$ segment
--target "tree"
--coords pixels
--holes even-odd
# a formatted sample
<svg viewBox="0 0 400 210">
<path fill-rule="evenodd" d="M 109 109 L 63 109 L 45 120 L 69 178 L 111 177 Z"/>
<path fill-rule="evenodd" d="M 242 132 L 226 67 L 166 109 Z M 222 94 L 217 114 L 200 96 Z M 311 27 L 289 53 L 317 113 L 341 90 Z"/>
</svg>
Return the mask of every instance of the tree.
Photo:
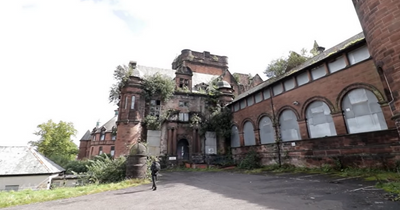
<svg viewBox="0 0 400 210">
<path fill-rule="evenodd" d="M 72 123 L 69 123 L 61 121 L 57 124 L 50 120 L 37 126 L 38 130 L 33 134 L 40 136 L 40 140 L 34 141 L 30 141 L 29 144 L 36 147 L 40 153 L 62 166 L 65 166 L 69 161 L 73 160 L 78 153 L 77 145 L 73 143 L 71 137 L 76 135 L 76 131 L 77 132 Z"/>
<path fill-rule="evenodd" d="M 157 73 L 153 75 L 146 75 L 142 83 L 142 87 L 143 91 L 142 94 L 146 100 L 150 100 L 154 97 L 160 97 L 161 100 L 165 102 L 169 100 L 173 95 L 175 90 L 175 83 L 173 79 L 172 78 L 165 75 L 161 75 L 160 73 Z"/>
<path fill-rule="evenodd" d="M 303 47 L 300 54 L 296 53 L 297 52 L 291 51 L 290 50 L 289 55 L 287 58 L 283 57 L 276 59 L 271 61 L 267 68 L 264 72 L 265 73 L 267 77 L 278 77 L 282 75 L 288 71 L 298 66 L 303 63 L 310 58 L 307 54 L 307 52 Z"/>
<path fill-rule="evenodd" d="M 123 66 L 120 65 L 115 68 L 113 76 L 116 81 L 117 82 L 113 84 L 110 89 L 109 98 L 110 103 L 113 102 L 116 104 L 119 103 L 120 99 L 119 98 L 121 89 L 126 85 L 129 80 L 129 77 L 132 75 L 133 71 L 132 67 L 130 66 L 123 65 Z"/>
</svg>

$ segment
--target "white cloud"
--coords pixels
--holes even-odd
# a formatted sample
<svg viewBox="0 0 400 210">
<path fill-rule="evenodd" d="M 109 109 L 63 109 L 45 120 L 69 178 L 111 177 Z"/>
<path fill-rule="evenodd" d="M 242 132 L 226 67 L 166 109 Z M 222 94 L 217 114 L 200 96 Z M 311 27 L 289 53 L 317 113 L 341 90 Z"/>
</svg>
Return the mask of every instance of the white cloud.
<svg viewBox="0 0 400 210">
<path fill-rule="evenodd" d="M 5 131 L 1 139 L 0 145 L 23 145 L 37 137 L 32 135 L 37 125 L 50 119 L 73 122 L 79 132 L 76 139 L 80 139 L 87 129 L 92 129 L 99 118 L 103 124 L 113 116 L 113 111 L 116 107 L 108 103 L 108 91 L 113 81 L 112 74 L 115 67 L 120 64 L 125 64 L 130 60 L 136 60 L 141 65 L 169 68 L 174 57 L 178 55 L 182 49 L 191 49 L 197 51 L 209 51 L 214 54 L 229 56 L 230 71 L 257 74 L 263 77 L 262 72 L 272 59 L 285 55 L 290 50 L 299 50 L 304 47 L 311 48 L 314 40 L 323 46 L 329 48 L 361 31 L 357 17 L 351 2 L 346 0 L 334 1 L 307 0 L 301 1 L 258 1 L 254 0 L 242 1 L 133 1 L 129 0 L 113 1 L 89 1 L 67 0 L 63 1 L 45 0 L 32 0 L 28 1 L 5 1 L 0 3 L 0 25 L 1 29 L 0 42 L 0 86 L 3 99 L 0 108 L 1 126 Z"/>
</svg>

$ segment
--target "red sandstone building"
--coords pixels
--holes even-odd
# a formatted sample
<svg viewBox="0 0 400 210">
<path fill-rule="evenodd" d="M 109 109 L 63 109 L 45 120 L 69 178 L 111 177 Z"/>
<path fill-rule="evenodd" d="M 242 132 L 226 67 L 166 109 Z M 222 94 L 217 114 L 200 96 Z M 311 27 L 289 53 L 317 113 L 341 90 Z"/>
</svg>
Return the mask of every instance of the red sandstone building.
<svg viewBox="0 0 400 210">
<path fill-rule="evenodd" d="M 200 135 L 198 126 L 191 126 L 190 119 L 195 115 L 205 119 L 211 114 L 210 107 L 215 105 L 208 102 L 207 88 L 212 80 L 218 79 L 219 105 L 223 106 L 232 101 L 235 96 L 263 82 L 259 75 L 252 76 L 241 74 L 236 75 L 237 79 L 229 72 L 227 57 L 210 54 L 209 52 L 197 52 L 185 49 L 172 63 L 172 69 L 164 69 L 137 65 L 136 62 L 129 62 L 130 68 L 134 70 L 128 84 L 121 91 L 118 115 L 102 126 L 96 126 L 92 132 L 87 132 L 80 141 L 80 152 L 77 159 L 89 158 L 102 153 L 112 154 L 116 156 L 127 155 L 132 145 L 140 141 L 146 141 L 150 144 L 147 134 L 147 130 L 142 125 L 144 118 L 148 115 L 160 116 L 166 112 L 171 112 L 170 116 L 162 125 L 157 137 L 158 141 L 155 146 L 155 154 L 172 156 L 183 160 L 202 159 L 204 154 L 217 154 L 217 142 L 221 143 L 220 147 L 225 147 L 222 139 L 217 140 L 213 133 L 206 135 Z M 153 75 L 158 73 L 176 82 L 176 89 L 173 98 L 163 103 L 158 97 L 147 101 L 143 98 L 141 83 L 146 75 Z M 205 142 L 208 135 L 209 140 Z"/>
<path fill-rule="evenodd" d="M 322 164 L 337 161 L 344 165 L 366 165 L 371 163 L 381 165 L 392 163 L 399 158 L 399 141 L 398 136 L 389 105 L 391 97 L 383 72 L 377 69 L 369 52 L 363 33 L 359 34 L 316 56 L 277 79 L 269 80 L 258 86 L 238 96 L 228 106 L 233 110 L 234 122 L 232 129 L 231 145 L 233 154 L 238 160 L 250 150 L 256 150 L 264 164 L 284 163 L 307 166 L 318 166 Z"/>
<path fill-rule="evenodd" d="M 206 153 L 206 137 L 199 136 L 197 128 L 189 127 L 188 120 L 192 114 L 208 115 L 204 97 L 197 93 L 214 76 L 220 77 L 222 81 L 219 86 L 223 96 L 220 100 L 223 105 L 227 105 L 232 110 L 234 119 L 231 135 L 231 139 L 227 140 L 236 159 L 240 159 L 250 150 L 255 150 L 260 156 L 263 164 L 286 163 L 307 166 L 319 166 L 325 163 L 339 163 L 343 166 L 387 166 L 400 160 L 399 132 L 400 122 L 400 2 L 372 0 L 368 1 L 352 0 L 363 28 L 363 32 L 314 57 L 303 64 L 287 72 L 284 76 L 263 82 L 257 75 L 247 87 L 241 87 L 243 75 L 239 77 L 240 85 L 229 72 L 226 57 L 184 50 L 174 62 L 171 70 L 144 67 L 131 63 L 136 72 L 131 78 L 128 86 L 122 90 L 117 126 L 117 137 L 113 145 L 117 156 L 126 155 L 131 145 L 140 140 L 143 132 L 141 122 L 150 109 L 162 112 L 173 108 L 179 111 L 161 128 L 160 154 L 188 159 Z M 176 92 L 174 98 L 165 104 L 161 104 L 156 98 L 147 105 L 140 95 L 140 85 L 143 75 L 157 72 L 175 79 L 177 87 L 187 87 L 189 92 Z M 92 148 L 98 143 L 88 142 L 89 136 L 85 137 L 81 142 L 81 149 L 80 158 L 98 154 L 98 150 Z M 217 150 L 224 146 L 220 139 L 214 145 Z"/>
</svg>

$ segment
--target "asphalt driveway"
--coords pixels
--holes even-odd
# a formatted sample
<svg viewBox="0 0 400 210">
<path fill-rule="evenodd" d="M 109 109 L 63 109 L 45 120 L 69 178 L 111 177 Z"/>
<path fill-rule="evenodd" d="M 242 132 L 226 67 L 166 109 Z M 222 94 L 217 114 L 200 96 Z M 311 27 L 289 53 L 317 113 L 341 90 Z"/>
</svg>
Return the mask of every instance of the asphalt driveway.
<svg viewBox="0 0 400 210">
<path fill-rule="evenodd" d="M 122 209 L 148 210 L 153 209 L 216 209 L 220 210 L 229 209 L 265 209 L 288 210 L 337 210 L 341 209 L 364 210 L 382 209 L 387 210 L 400 210 L 400 202 L 385 201 L 383 191 L 375 188 L 373 182 L 367 182 L 355 179 L 340 179 L 329 177 L 325 175 L 310 175 L 276 174 L 250 175 L 227 172 L 165 172 L 159 179 L 157 191 L 151 191 L 151 185 L 146 185 L 73 198 L 21 206 L 5 209 L 38 210 L 46 209 L 69 210 L 74 209 L 85 210 L 94 209 L 98 210 L 107 209 L 117 210 Z"/>
</svg>

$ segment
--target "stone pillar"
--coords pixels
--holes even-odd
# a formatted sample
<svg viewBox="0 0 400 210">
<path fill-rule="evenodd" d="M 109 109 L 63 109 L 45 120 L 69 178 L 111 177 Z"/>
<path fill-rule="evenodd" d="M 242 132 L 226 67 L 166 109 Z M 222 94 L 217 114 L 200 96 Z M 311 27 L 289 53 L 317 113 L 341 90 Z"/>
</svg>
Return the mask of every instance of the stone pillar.
<svg viewBox="0 0 400 210">
<path fill-rule="evenodd" d="M 176 129 L 174 128 L 172 128 L 172 155 L 174 156 L 178 155 L 176 154 L 177 150 L 176 152 L 177 147 L 176 136 Z"/>
<path fill-rule="evenodd" d="M 168 128 L 168 132 L 167 143 L 167 154 L 170 156 L 172 153 L 172 129 L 170 128 Z"/>
<path fill-rule="evenodd" d="M 365 35 L 369 51 L 374 61 L 376 66 L 382 70 L 387 80 L 393 99 L 389 104 L 393 113 L 392 119 L 394 120 L 399 131 L 400 129 L 400 48 L 400 1 L 380 0 L 353 0 L 353 3 L 358 16 Z"/>
</svg>

